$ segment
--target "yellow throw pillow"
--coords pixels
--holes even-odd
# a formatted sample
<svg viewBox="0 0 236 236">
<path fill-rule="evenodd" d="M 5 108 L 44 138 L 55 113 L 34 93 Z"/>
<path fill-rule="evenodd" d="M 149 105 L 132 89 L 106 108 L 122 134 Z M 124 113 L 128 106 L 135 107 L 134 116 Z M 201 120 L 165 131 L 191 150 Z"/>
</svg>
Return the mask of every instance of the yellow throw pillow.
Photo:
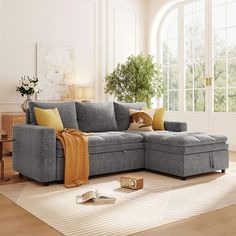
<svg viewBox="0 0 236 236">
<path fill-rule="evenodd" d="M 147 112 L 140 110 L 135 110 L 129 109 L 130 117 L 130 125 L 128 129 L 130 131 L 153 131 L 152 126 L 152 118 Z"/>
<path fill-rule="evenodd" d="M 156 110 L 153 117 L 153 122 L 152 126 L 154 130 L 164 130 L 164 120 L 165 108 L 158 108 L 160 109 L 156 109 Z"/>
<path fill-rule="evenodd" d="M 57 131 L 63 130 L 64 127 L 63 126 L 59 113 L 57 108 L 53 109 L 43 109 L 36 107 L 34 107 L 34 110 L 36 118 L 38 125 L 42 126 L 46 126 L 46 127 L 55 129 Z"/>
</svg>

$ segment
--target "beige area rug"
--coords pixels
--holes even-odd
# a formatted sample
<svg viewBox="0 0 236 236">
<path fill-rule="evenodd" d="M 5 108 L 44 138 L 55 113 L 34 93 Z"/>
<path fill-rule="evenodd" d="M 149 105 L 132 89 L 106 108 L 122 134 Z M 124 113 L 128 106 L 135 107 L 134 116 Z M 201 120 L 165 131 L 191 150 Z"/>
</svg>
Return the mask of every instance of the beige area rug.
<svg viewBox="0 0 236 236">
<path fill-rule="evenodd" d="M 33 182 L 27 182 L 1 186 L 0 192 L 8 198 L 63 234 L 65 235 L 90 236 L 127 235 L 158 226 L 231 205 L 236 203 L 236 174 L 232 173 L 223 174 L 219 173 L 214 173 L 193 178 L 183 181 L 176 178 L 145 171 L 131 173 L 144 177 L 144 188 L 138 191 L 125 189 L 121 189 L 119 184 L 120 174 L 94 178 L 90 180 L 88 184 L 77 188 L 67 189 L 62 185 L 55 184 L 48 186 L 43 186 Z M 101 192 L 109 194 L 117 197 L 117 201 L 112 204 L 76 204 L 76 195 L 93 189 L 97 189 Z"/>
</svg>

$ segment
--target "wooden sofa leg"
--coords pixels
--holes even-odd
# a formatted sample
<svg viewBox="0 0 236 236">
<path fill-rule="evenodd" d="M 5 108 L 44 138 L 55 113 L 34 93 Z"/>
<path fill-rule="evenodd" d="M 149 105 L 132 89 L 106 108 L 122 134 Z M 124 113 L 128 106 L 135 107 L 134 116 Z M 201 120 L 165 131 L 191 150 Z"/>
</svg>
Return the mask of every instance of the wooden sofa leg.
<svg viewBox="0 0 236 236">
<path fill-rule="evenodd" d="M 45 186 L 49 186 L 50 182 L 44 182 L 43 185 Z"/>
<path fill-rule="evenodd" d="M 23 178 L 23 174 L 19 173 L 19 178 Z"/>
<path fill-rule="evenodd" d="M 187 181 L 187 177 L 181 177 L 181 180 L 185 181 L 186 179 Z"/>
<path fill-rule="evenodd" d="M 224 173 L 227 171 L 224 169 L 222 169 L 221 172 Z"/>
</svg>

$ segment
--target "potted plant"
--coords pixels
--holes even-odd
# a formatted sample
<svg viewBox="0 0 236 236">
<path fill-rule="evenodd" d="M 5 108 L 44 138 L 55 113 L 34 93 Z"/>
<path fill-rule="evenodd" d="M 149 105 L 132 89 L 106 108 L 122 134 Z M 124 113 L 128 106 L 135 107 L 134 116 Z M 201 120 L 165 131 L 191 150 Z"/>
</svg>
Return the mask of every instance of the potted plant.
<svg viewBox="0 0 236 236">
<path fill-rule="evenodd" d="M 23 103 L 21 106 L 21 107 L 25 113 L 28 107 L 28 104 L 31 99 L 31 96 L 40 92 L 41 90 L 39 89 L 38 82 L 38 78 L 34 77 L 30 78 L 29 76 L 23 76 L 19 81 L 18 87 L 17 85 L 16 87 L 16 91 L 20 93 L 22 97 L 26 95 L 27 97 L 27 98 Z"/>
<path fill-rule="evenodd" d="M 163 86 L 162 77 L 159 69 L 156 63 L 153 62 L 153 57 L 149 55 L 145 56 L 141 54 L 137 56 L 130 56 L 124 64 L 118 64 L 115 70 L 111 74 L 107 75 L 105 79 L 106 83 L 105 92 L 106 93 L 113 95 L 117 98 L 118 101 L 125 102 L 141 102 L 145 101 L 148 107 L 150 107 L 152 103 L 151 101 L 153 97 L 160 98 L 163 92 Z"/>
</svg>

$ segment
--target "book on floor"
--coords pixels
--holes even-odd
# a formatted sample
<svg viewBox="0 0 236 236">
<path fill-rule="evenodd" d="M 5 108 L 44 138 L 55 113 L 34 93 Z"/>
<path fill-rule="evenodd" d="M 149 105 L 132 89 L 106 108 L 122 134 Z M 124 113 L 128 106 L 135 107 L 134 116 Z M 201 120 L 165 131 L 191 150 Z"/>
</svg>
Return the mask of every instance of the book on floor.
<svg viewBox="0 0 236 236">
<path fill-rule="evenodd" d="M 117 200 L 116 199 L 115 197 L 100 193 L 96 190 L 91 190 L 93 191 L 89 191 L 81 195 L 77 195 L 76 198 L 76 203 L 79 204 L 88 202 L 103 203 L 113 203 Z"/>
</svg>

